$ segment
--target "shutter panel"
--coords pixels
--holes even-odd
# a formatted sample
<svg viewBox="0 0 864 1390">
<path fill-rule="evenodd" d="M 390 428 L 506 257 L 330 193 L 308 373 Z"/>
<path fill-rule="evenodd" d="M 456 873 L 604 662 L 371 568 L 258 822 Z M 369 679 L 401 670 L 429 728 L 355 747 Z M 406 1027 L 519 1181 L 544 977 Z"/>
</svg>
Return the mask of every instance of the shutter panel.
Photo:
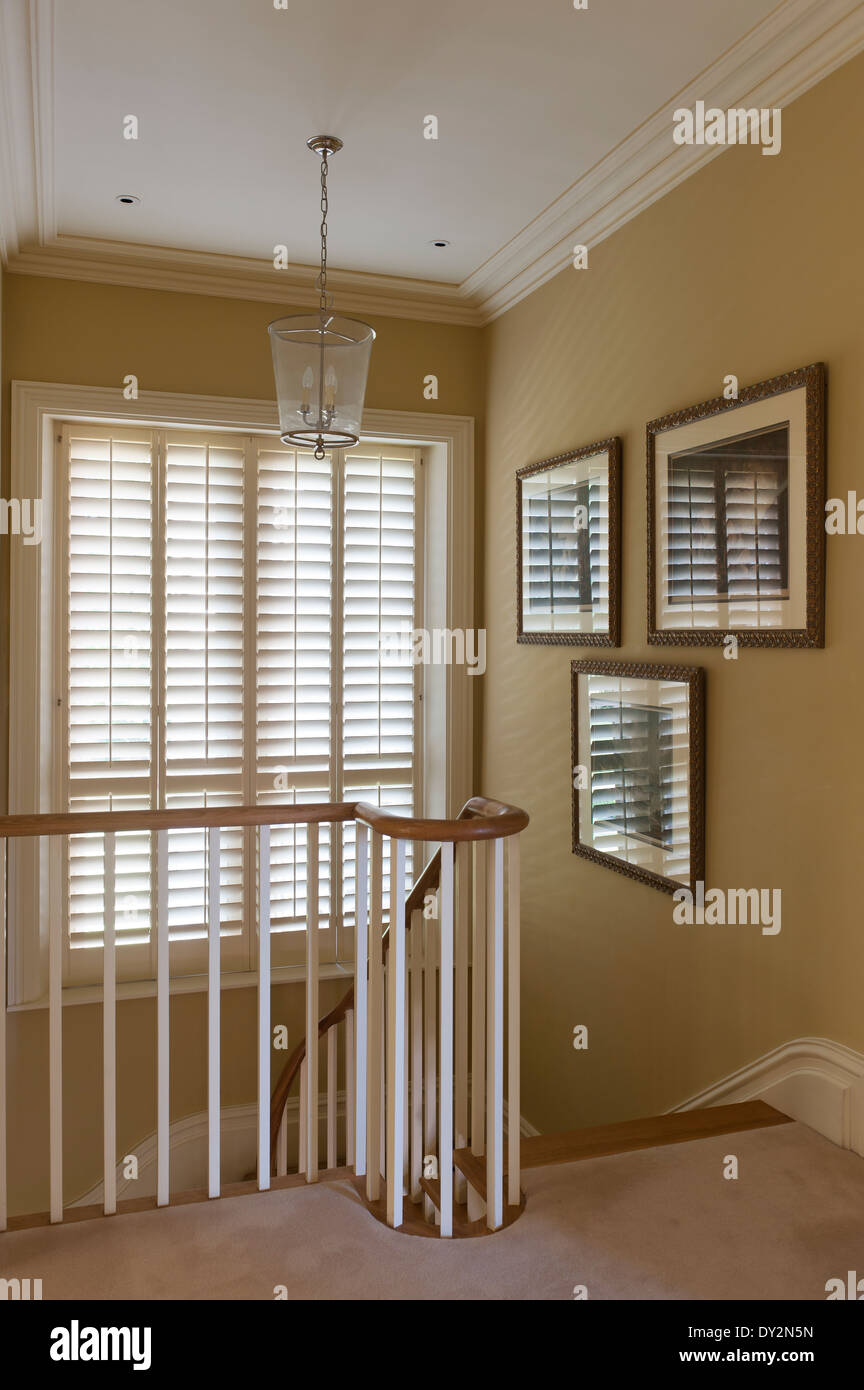
<svg viewBox="0 0 864 1390">
<path fill-rule="evenodd" d="M 669 459 L 668 526 L 668 552 L 665 556 L 668 601 L 688 603 L 695 599 L 716 597 L 721 583 L 721 561 L 720 512 L 718 504 L 716 473 L 712 463 L 696 458 L 679 457 Z"/>
<path fill-rule="evenodd" d="M 165 434 L 164 491 L 164 684 L 163 691 L 164 763 L 160 805 L 168 810 L 197 805 L 226 806 L 243 804 L 244 730 L 244 506 L 245 443 L 229 436 L 202 436 L 170 431 Z M 205 938 L 207 916 L 207 847 L 205 831 L 189 830 L 169 833 L 169 930 L 173 942 Z M 223 935 L 237 936 L 242 926 L 242 838 L 240 830 L 222 831 L 221 907 Z"/>
<path fill-rule="evenodd" d="M 415 811 L 415 668 L 411 660 L 411 633 L 416 627 L 418 556 L 418 492 L 419 452 L 390 445 L 374 449 L 362 444 L 344 456 L 343 550 L 344 632 L 342 647 L 342 793 L 348 800 L 366 800 L 408 815 Z M 346 918 L 354 920 L 354 826 L 344 826 L 343 890 Z M 385 912 L 389 903 L 389 864 L 384 863 Z M 413 845 L 407 845 L 407 873 L 413 873 Z"/>
<path fill-rule="evenodd" d="M 257 543 L 257 800 L 264 803 L 307 804 L 334 800 L 331 726 L 333 618 L 333 466 L 330 457 L 317 462 L 311 453 L 295 451 L 269 439 L 257 441 L 258 536 Z M 274 827 L 271 836 L 271 921 L 274 932 L 306 927 L 306 827 Z M 321 826 L 319 840 L 319 907 L 322 923 L 330 924 L 331 827 Z"/>
<path fill-rule="evenodd" d="M 110 430 L 94 426 L 66 426 L 63 431 L 65 500 L 66 627 L 61 666 L 65 674 L 66 762 L 63 770 L 64 802 L 70 811 L 135 810 L 151 807 L 155 776 L 153 726 L 152 651 L 153 627 L 151 568 L 154 437 L 152 431 Z M 101 945 L 104 903 L 102 835 L 70 836 L 65 854 L 69 973 L 73 981 L 90 969 L 81 949 Z M 150 900 L 149 836 L 119 833 L 116 842 L 117 933 L 120 944 L 147 944 L 149 930 Z"/>
</svg>

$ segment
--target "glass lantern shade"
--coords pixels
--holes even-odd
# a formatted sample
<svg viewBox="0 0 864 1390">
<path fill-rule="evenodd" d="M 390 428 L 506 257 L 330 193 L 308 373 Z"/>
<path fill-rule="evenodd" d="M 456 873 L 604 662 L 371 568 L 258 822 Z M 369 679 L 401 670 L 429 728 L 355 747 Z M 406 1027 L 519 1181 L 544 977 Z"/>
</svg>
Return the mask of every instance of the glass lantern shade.
<svg viewBox="0 0 864 1390">
<path fill-rule="evenodd" d="M 371 327 L 363 322 L 331 314 L 308 314 L 282 318 L 269 324 L 282 441 L 305 447 L 315 446 L 318 450 L 354 445 L 359 437 L 371 349 L 376 334 Z"/>
</svg>

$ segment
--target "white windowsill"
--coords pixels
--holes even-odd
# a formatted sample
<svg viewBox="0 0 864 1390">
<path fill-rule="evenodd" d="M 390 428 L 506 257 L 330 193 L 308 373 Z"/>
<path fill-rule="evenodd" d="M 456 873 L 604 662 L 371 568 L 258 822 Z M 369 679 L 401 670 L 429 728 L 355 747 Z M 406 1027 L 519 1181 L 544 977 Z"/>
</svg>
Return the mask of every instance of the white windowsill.
<svg viewBox="0 0 864 1390">
<path fill-rule="evenodd" d="M 88 1004 L 102 1001 L 102 986 L 90 985 L 63 988 L 62 1005 Z M 157 983 L 153 980 L 118 982 L 116 992 L 118 1000 L 155 997 Z M 179 977 L 170 981 L 169 994 L 203 993 L 207 991 L 208 983 L 206 974 Z M 257 971 L 239 971 L 222 974 L 220 989 L 257 988 Z M 304 965 L 276 967 L 271 973 L 271 985 L 305 983 L 306 969 Z M 334 963 L 321 964 L 318 974 L 320 979 L 337 979 L 352 980 L 354 975 L 353 964 Z M 9 1004 L 7 1012 L 12 1013 L 48 1008 L 48 1001 L 46 997 L 20 1004 Z"/>
</svg>

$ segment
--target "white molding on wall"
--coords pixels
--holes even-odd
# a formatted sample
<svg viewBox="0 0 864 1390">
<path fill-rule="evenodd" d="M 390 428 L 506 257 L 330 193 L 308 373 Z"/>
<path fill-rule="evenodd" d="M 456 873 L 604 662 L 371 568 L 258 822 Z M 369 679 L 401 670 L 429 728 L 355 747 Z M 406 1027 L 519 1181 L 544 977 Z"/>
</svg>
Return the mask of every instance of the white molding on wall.
<svg viewBox="0 0 864 1390">
<path fill-rule="evenodd" d="M 684 1111 L 759 1098 L 812 1128 L 839 1146 L 864 1156 L 864 1055 L 844 1045 L 825 1038 L 803 1037 L 785 1043 L 675 1107 L 672 1111 Z"/>
<path fill-rule="evenodd" d="M 676 146 L 672 139 L 672 111 L 700 99 L 723 108 L 741 105 L 784 107 L 864 49 L 864 3 L 860 0 L 785 0 L 632 132 L 460 284 L 334 270 L 329 277 L 343 310 L 465 325 L 482 325 L 499 316 L 570 264 L 574 243 L 595 246 L 722 152 L 724 147 Z M 58 234 L 54 207 L 53 150 L 53 0 L 3 0 L 9 9 L 0 47 L 7 49 L 6 72 L 30 72 L 29 91 L 17 80 L 8 103 L 0 97 L 0 201 L 0 249 L 9 272 L 283 303 L 301 307 L 317 303 L 313 267 L 295 265 L 277 272 L 268 261 Z M 5 184 L 4 159 L 15 177 Z M 0 87 L 7 88 L 0 55 Z"/>
<path fill-rule="evenodd" d="M 9 258 L 8 270 L 13 273 L 239 299 L 303 308 L 317 306 L 320 296 L 314 287 L 315 267 L 292 263 L 279 271 L 262 259 L 65 235 L 59 235 L 43 246 L 28 246 Z M 484 321 L 481 312 L 463 296 L 458 284 L 328 268 L 328 288 L 338 297 L 340 311 L 478 327 Z"/>
<path fill-rule="evenodd" d="M 672 137 L 674 109 L 693 106 L 698 99 L 725 109 L 735 105 L 784 107 L 864 49 L 864 5 L 858 0 L 786 0 L 671 99 L 574 184 L 501 250 L 463 282 L 460 290 L 480 305 L 485 322 L 493 320 L 571 264 L 574 244 L 597 245 L 724 151 L 724 147 L 676 146 Z M 754 148 L 752 157 L 764 157 Z"/>
<path fill-rule="evenodd" d="M 208 1111 L 202 1111 L 171 1123 L 169 1138 L 171 1192 L 192 1191 L 207 1187 L 208 1142 Z M 242 1181 L 257 1168 L 257 1104 L 252 1103 L 221 1108 L 221 1181 L 223 1186 Z M 129 1150 L 138 1160 L 138 1180 L 123 1178 L 124 1158 L 117 1163 L 117 1199 L 155 1196 L 157 1188 L 157 1142 L 155 1132 Z M 299 1130 L 299 1096 L 288 1098 L 285 1108 L 289 1153 L 294 1151 Z M 68 1206 L 77 1207 L 103 1203 L 104 1184 L 100 1181 Z M 319 1124 L 327 1124 L 327 1093 L 319 1095 Z M 337 1093 L 337 1119 L 344 1119 L 346 1098 L 344 1090 Z"/>
</svg>

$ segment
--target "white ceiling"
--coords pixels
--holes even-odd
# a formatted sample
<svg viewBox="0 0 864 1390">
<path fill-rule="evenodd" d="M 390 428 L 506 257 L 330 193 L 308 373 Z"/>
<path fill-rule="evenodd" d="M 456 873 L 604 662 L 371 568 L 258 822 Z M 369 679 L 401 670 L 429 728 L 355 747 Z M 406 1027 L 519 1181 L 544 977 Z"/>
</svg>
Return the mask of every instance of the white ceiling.
<svg viewBox="0 0 864 1390">
<path fill-rule="evenodd" d="M 343 269 L 462 281 L 664 102 L 777 5 L 773 0 L 591 0 L 588 11 L 574 11 L 571 0 L 294 0 L 285 11 L 264 0 L 61 0 L 55 19 L 56 214 L 59 231 L 254 257 L 271 257 L 274 243 L 287 243 L 292 262 L 311 263 L 317 258 L 317 167 L 304 139 L 320 132 L 335 133 L 346 142 L 332 169 L 332 258 Z M 120 121 L 128 112 L 140 116 L 140 140 L 123 140 Z M 141 195 L 142 205 L 129 210 L 113 200 L 126 189 Z M 438 115 L 439 140 L 423 139 L 424 115 Z M 451 240 L 446 253 L 428 246 L 436 236 Z"/>
<path fill-rule="evenodd" d="M 640 179 L 658 164 L 645 142 L 659 143 L 667 168 L 648 202 L 715 151 L 682 152 L 671 143 L 671 107 L 724 86 L 732 103 L 825 37 L 825 32 L 864 9 L 856 0 L 592 0 L 584 12 L 564 0 L 290 0 L 286 11 L 259 0 L 0 0 L 8 56 L 7 155 L 14 187 L 15 235 L 5 228 L 10 268 L 35 271 L 34 252 L 63 274 L 61 254 L 128 262 L 147 253 L 161 265 L 214 270 L 211 256 L 230 257 L 233 272 L 267 274 L 275 245 L 283 242 L 295 267 L 310 267 L 318 255 L 318 167 L 304 140 L 319 131 L 339 135 L 346 143 L 331 170 L 330 264 L 369 277 L 369 289 L 393 288 L 386 276 L 424 282 L 418 293 L 482 302 L 573 232 L 605 196 L 598 182 L 614 174 L 616 197 L 628 184 L 633 159 Z M 139 140 L 122 139 L 123 117 L 139 118 Z M 439 140 L 423 139 L 423 118 L 438 116 Z M 141 196 L 140 205 L 125 208 L 114 199 L 127 191 Z M 429 245 L 434 237 L 452 243 L 442 252 Z M 838 55 L 848 57 L 857 27 Z"/>
</svg>

